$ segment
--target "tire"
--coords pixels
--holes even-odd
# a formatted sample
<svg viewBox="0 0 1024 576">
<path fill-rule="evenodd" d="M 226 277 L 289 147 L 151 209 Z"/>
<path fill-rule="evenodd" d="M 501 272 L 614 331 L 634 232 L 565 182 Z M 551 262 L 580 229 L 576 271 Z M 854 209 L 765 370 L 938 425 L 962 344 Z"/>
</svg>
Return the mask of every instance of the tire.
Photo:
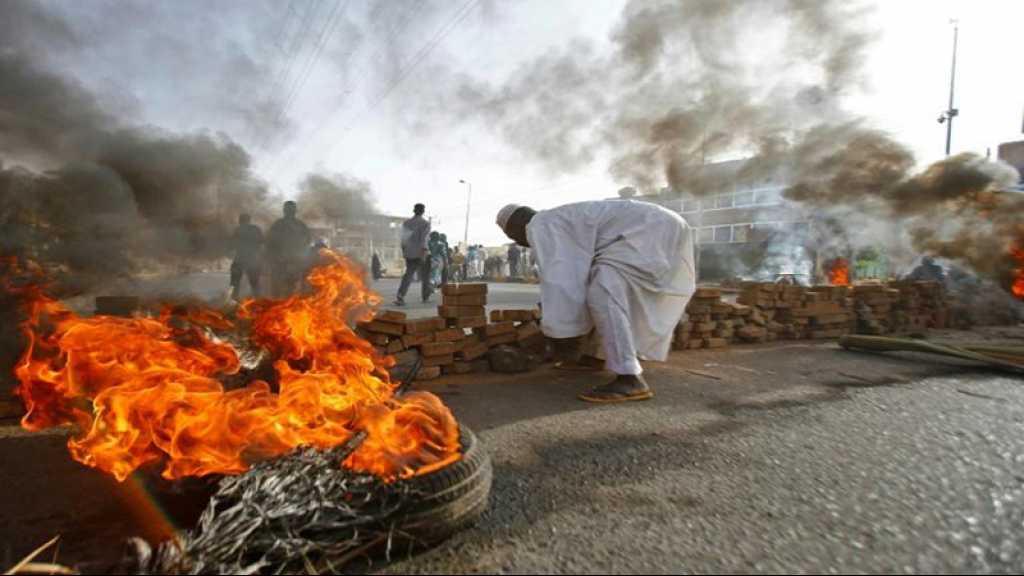
<svg viewBox="0 0 1024 576">
<path fill-rule="evenodd" d="M 490 458 L 471 430 L 460 425 L 460 441 L 462 449 L 462 458 L 449 466 L 428 474 L 407 480 L 407 485 L 421 496 L 397 517 L 392 545 L 401 544 L 416 547 L 433 545 L 474 524 L 488 507 L 493 474 Z"/>
</svg>

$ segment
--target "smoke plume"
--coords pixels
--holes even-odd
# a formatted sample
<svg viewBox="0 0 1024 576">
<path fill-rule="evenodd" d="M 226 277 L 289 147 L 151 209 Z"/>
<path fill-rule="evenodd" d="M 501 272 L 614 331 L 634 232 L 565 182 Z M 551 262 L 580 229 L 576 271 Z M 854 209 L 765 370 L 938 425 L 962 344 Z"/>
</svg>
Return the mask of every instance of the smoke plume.
<svg viewBox="0 0 1024 576">
<path fill-rule="evenodd" d="M 332 223 L 339 223 L 377 212 L 374 203 L 374 196 L 370 183 L 352 176 L 343 174 L 308 174 L 299 185 L 300 194 L 298 200 L 300 212 L 320 218 Z"/>
<path fill-rule="evenodd" d="M 883 241 L 897 265 L 908 265 L 921 253 L 945 257 L 1005 286 L 1021 264 L 1009 254 L 1012 243 L 1024 246 L 1018 223 L 1022 196 L 998 191 L 1018 181 L 1013 169 L 970 155 L 955 156 L 917 173 L 917 161 L 907 148 L 843 108 L 845 98 L 865 88 L 864 62 L 874 37 L 865 6 L 838 0 L 770 0 L 723 2 L 716 0 L 633 0 L 627 3 L 609 37 L 610 51 L 578 38 L 521 66 L 502 82 L 488 82 L 464 76 L 440 83 L 428 109 L 417 114 L 445 118 L 478 118 L 528 159 L 554 173 L 571 173 L 597 160 L 608 158 L 608 172 L 618 181 L 651 193 L 663 186 L 698 195 L 715 194 L 780 175 L 790 184 L 785 197 L 816 221 L 815 246 L 846 255 Z M 739 171 L 724 176 L 703 166 L 720 158 L 748 157 Z"/>
</svg>

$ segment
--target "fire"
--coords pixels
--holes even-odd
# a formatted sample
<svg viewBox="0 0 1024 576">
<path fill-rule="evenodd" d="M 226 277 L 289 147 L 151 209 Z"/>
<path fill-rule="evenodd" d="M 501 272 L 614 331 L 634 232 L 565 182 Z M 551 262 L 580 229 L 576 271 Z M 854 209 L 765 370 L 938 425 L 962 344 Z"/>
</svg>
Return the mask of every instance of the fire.
<svg viewBox="0 0 1024 576">
<path fill-rule="evenodd" d="M 386 371 L 394 360 L 376 355 L 372 346 L 353 332 L 349 323 L 369 318 L 380 299 L 366 287 L 359 272 L 345 257 L 323 250 L 324 264 L 309 274 L 310 293 L 281 300 L 249 300 L 240 305 L 236 322 L 210 309 L 166 310 L 155 318 L 80 317 L 35 286 L 25 290 L 29 319 L 22 325 L 29 343 L 17 367 L 18 391 L 28 409 L 21 425 L 30 430 L 73 424 L 79 433 L 68 442 L 73 458 L 123 480 L 143 464 L 161 463 L 164 478 L 240 473 L 259 460 L 281 455 L 299 446 L 334 447 L 364 430 L 368 437 L 342 465 L 389 479 L 409 477 L 443 467 L 460 458 L 458 427 L 451 413 L 436 396 L 418 391 L 397 398 Z M 272 355 L 279 393 L 266 381 L 254 379 L 239 389 L 225 390 L 223 378 L 241 375 L 240 353 L 213 330 L 242 332 L 248 327 L 248 341 Z"/>
<path fill-rule="evenodd" d="M 1017 265 L 1013 270 L 1013 279 L 1011 285 L 1011 290 L 1014 296 L 1020 299 L 1024 299 L 1024 250 L 1015 246 L 1011 248 L 1011 254 Z"/>
<path fill-rule="evenodd" d="M 849 266 L 847 260 L 840 258 L 835 258 L 829 271 L 829 278 L 830 284 L 837 286 L 847 286 L 850 284 L 849 271 Z"/>
</svg>

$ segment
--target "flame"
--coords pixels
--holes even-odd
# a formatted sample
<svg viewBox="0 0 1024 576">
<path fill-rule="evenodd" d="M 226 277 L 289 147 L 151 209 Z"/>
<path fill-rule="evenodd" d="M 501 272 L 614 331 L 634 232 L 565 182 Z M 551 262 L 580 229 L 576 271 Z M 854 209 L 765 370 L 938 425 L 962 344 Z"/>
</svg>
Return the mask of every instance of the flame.
<svg viewBox="0 0 1024 576">
<path fill-rule="evenodd" d="M 835 258 L 829 271 L 829 278 L 830 284 L 837 286 L 847 286 L 850 284 L 849 273 L 849 266 L 847 260 L 840 258 Z"/>
<path fill-rule="evenodd" d="M 146 463 L 162 463 L 164 478 L 241 473 L 260 460 L 283 454 L 299 446 L 334 447 L 365 430 L 367 437 L 342 465 L 391 480 L 422 474 L 445 466 L 459 458 L 458 427 L 450 411 L 433 395 L 417 391 L 398 398 L 386 372 L 394 360 L 379 355 L 349 327 L 353 321 L 369 319 L 380 298 L 366 288 L 360 272 L 344 257 L 326 250 L 320 253 L 324 263 L 308 274 L 309 293 L 282 300 L 247 300 L 239 307 L 237 323 L 211 309 L 166 309 L 156 318 L 79 317 L 37 286 L 21 291 L 27 299 L 28 320 L 22 326 L 29 343 L 17 367 L 18 391 L 28 410 L 21 423 L 29 431 L 73 423 L 80 432 L 68 442 L 71 455 L 81 463 L 106 471 L 121 480 Z M 223 378 L 239 375 L 242 368 L 237 350 L 213 331 L 248 328 L 248 342 L 271 353 L 279 387 L 277 394 L 266 381 L 254 379 L 241 389 L 224 390 Z"/>
<path fill-rule="evenodd" d="M 1024 299 L 1024 249 L 1015 246 L 1010 249 L 1011 254 L 1017 265 L 1013 270 L 1013 279 L 1011 285 L 1011 291 L 1016 298 L 1020 299 Z"/>
</svg>

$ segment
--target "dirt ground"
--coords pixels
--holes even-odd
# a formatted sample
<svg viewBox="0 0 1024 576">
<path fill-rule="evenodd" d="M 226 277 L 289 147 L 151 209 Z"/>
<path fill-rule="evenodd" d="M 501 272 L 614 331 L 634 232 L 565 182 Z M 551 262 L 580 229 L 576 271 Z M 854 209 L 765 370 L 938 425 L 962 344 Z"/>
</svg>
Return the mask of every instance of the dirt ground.
<svg viewBox="0 0 1024 576">
<path fill-rule="evenodd" d="M 664 426 L 715 413 L 717 425 L 692 434 L 715 434 L 746 410 L 770 410 L 797 405 L 812 405 L 843 398 L 850 390 L 898 386 L 937 376 L 990 372 L 962 362 L 910 354 L 879 355 L 842 351 L 833 341 L 805 342 L 801 341 L 673 353 L 668 363 L 647 365 L 646 372 L 657 398 L 634 409 L 671 413 Z M 167 512 L 186 508 L 180 504 L 165 507 L 136 479 L 120 484 L 105 475 L 74 462 L 67 456 L 66 432 L 30 433 L 21 430 L 16 422 L 6 421 L 0 427 L 0 567 L 6 567 L 54 535 L 62 535 L 55 559 L 88 572 L 111 571 L 123 554 L 125 538 L 133 535 L 154 536 L 174 524 Z M 480 433 L 486 445 L 500 436 L 499 431 L 532 421 L 599 422 L 620 407 L 595 407 L 576 401 L 575 395 L 606 376 L 564 373 L 546 366 L 521 375 L 476 374 L 447 377 L 420 387 L 438 394 L 452 409 L 458 419 Z M 1024 328 L 993 328 L 967 333 L 949 331 L 929 336 L 933 339 L 983 339 L 1024 343 Z M 558 444 L 562 439 L 539 428 L 530 441 L 540 445 Z M 502 503 L 502 483 L 496 479 L 495 507 Z M 416 569 L 416 558 L 401 565 L 408 570 Z M 453 565 L 446 568 L 476 570 L 482 567 Z M 496 461 L 496 478 L 502 477 L 502 464 Z"/>
</svg>

